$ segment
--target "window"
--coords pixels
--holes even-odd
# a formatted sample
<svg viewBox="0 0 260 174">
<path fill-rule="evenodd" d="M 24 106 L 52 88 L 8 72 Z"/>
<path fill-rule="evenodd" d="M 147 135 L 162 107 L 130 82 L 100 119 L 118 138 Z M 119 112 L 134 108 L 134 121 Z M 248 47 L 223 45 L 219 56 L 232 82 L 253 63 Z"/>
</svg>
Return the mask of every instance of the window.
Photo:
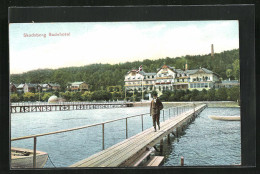
<svg viewBox="0 0 260 174">
<path fill-rule="evenodd" d="M 148 76 L 148 80 L 150 77 L 151 76 Z"/>
<path fill-rule="evenodd" d="M 209 84 L 208 86 L 208 83 L 205 83 L 205 88 L 208 88 Z"/>
<path fill-rule="evenodd" d="M 201 88 L 204 88 L 205 86 L 205 84 L 203 83 L 201 83 Z"/>
<path fill-rule="evenodd" d="M 151 77 L 154 78 L 154 76 Z"/>
<path fill-rule="evenodd" d="M 179 82 L 179 79 L 177 79 L 177 82 Z"/>
<path fill-rule="evenodd" d="M 190 84 L 190 88 L 193 88 L 193 84 Z"/>
<path fill-rule="evenodd" d="M 181 80 L 184 82 L 184 79 Z"/>
</svg>

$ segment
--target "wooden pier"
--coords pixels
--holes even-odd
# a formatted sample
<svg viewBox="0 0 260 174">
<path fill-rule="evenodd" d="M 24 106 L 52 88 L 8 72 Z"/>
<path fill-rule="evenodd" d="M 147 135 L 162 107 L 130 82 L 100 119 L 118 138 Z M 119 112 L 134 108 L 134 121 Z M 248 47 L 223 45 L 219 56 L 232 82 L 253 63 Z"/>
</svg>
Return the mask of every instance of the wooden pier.
<svg viewBox="0 0 260 174">
<path fill-rule="evenodd" d="M 134 105 L 131 103 L 94 103 L 68 102 L 69 103 L 63 102 L 65 103 L 61 103 L 55 104 L 56 103 L 50 104 L 51 103 L 39 104 L 30 104 L 14 105 L 10 105 L 10 113 L 17 113 L 36 112 L 42 112 L 59 111 L 78 110 L 100 109 L 108 108 L 130 107 Z"/>
<path fill-rule="evenodd" d="M 150 128 L 140 133 L 125 140 L 89 157 L 78 162 L 69 167 L 125 167 L 138 166 L 142 161 L 144 159 L 151 153 L 151 148 L 155 146 L 156 144 L 161 143 L 160 148 L 162 151 L 162 142 L 165 137 L 169 137 L 171 133 L 178 137 L 180 131 L 184 130 L 189 123 L 193 121 L 196 117 L 206 106 L 206 104 L 202 104 L 184 112 L 161 123 L 161 129 L 156 131 L 155 133 L 154 128 Z M 162 160 L 162 157 L 158 157 L 156 158 L 152 158 L 153 161 L 147 163 L 151 166 L 155 165 L 159 159 Z"/>
</svg>

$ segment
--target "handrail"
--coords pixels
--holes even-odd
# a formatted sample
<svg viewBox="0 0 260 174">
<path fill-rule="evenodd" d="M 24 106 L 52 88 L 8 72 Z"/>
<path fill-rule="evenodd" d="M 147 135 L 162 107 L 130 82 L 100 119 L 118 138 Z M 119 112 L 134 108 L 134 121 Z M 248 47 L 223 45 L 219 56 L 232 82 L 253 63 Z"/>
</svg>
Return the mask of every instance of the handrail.
<svg viewBox="0 0 260 174">
<path fill-rule="evenodd" d="M 140 116 L 149 114 L 151 113 L 144 113 L 142 114 L 136 115 L 120 118 L 116 119 L 103 122 L 94 124 L 88 125 L 83 126 L 69 129 L 65 129 L 57 131 L 47 133 L 39 134 L 32 135 L 28 136 L 13 138 L 10 140 L 13 141 L 27 139 L 37 137 L 49 135 L 61 133 L 66 132 L 77 130 L 78 130 L 82 129 L 96 126 L 104 124 L 113 122 L 126 119 L 129 118 L 137 117 Z M 185 105 L 179 106 L 180 107 L 191 105 L 189 103 L 188 105 Z M 171 109 L 178 108 L 178 105 L 177 107 L 171 107 Z"/>
<path fill-rule="evenodd" d="M 143 113 L 145 114 L 136 115 L 122 118 L 111 120 L 108 121 L 95 124 L 87 125 L 79 127 L 68 129 L 64 129 L 59 131 L 49 132 L 50 133 L 37 134 L 28 136 L 13 138 L 10 140 L 13 141 L 27 139 L 37 137 L 49 135 L 61 133 L 66 132 L 77 130 L 78 130 L 82 129 L 96 126 L 104 124 L 113 122 L 126 119 L 129 118 L 137 117 L 143 115 L 150 114 L 148 113 Z"/>
</svg>

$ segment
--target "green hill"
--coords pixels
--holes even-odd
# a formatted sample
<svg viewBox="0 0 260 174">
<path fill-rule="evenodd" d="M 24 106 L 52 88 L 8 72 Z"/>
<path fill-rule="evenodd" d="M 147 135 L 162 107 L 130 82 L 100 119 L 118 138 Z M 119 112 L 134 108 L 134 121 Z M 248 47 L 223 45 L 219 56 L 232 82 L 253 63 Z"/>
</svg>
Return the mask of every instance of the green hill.
<svg viewBox="0 0 260 174">
<path fill-rule="evenodd" d="M 169 58 L 162 58 L 155 60 L 149 60 L 129 62 L 118 64 L 113 65 L 107 64 L 94 64 L 78 67 L 59 68 L 54 70 L 50 69 L 44 69 L 29 71 L 25 73 L 21 74 L 10 74 L 10 81 L 17 84 L 24 83 L 46 83 L 50 82 L 55 83 L 59 83 L 64 90 L 68 82 L 80 81 L 84 81 L 90 85 L 90 90 L 106 89 L 107 86 L 124 85 L 124 77 L 127 72 L 133 68 L 137 69 L 141 65 L 143 65 L 143 70 L 146 72 L 154 72 L 164 64 L 171 66 L 173 66 L 178 69 L 183 69 L 187 60 L 188 65 L 188 69 L 195 69 L 201 67 L 207 68 L 220 75 L 221 78 L 225 79 L 229 78 L 234 79 L 239 79 L 240 70 L 239 67 L 239 52 L 238 48 L 233 50 L 226 51 L 219 53 L 215 53 L 213 59 L 210 54 L 206 55 L 197 55 L 191 56 L 189 55 L 181 57 Z"/>
</svg>

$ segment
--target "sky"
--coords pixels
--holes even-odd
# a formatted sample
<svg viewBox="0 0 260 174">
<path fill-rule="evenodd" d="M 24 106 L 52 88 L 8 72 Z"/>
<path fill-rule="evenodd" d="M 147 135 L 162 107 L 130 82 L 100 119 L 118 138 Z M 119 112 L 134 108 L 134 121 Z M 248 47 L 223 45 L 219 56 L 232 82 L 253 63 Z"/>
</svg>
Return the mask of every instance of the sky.
<svg viewBox="0 0 260 174">
<path fill-rule="evenodd" d="M 225 20 L 221 21 L 177 21 L 139 22 L 109 22 L 53 23 L 15 23 L 9 24 L 10 74 L 16 74 L 38 69 L 55 69 L 63 67 L 76 66 L 82 66 L 97 63 L 104 63 L 115 64 L 140 60 L 149 59 L 153 60 L 156 59 L 169 57 L 173 58 L 188 55 L 199 55 L 210 54 L 211 50 L 211 44 L 214 44 L 214 52 L 216 53 L 228 50 L 239 48 L 239 40 L 238 21 L 234 20 Z M 68 33 L 68 36 L 49 36 L 49 33 Z M 25 37 L 25 35 L 33 36 L 31 34 L 40 35 L 46 34 L 46 37 Z"/>
</svg>

